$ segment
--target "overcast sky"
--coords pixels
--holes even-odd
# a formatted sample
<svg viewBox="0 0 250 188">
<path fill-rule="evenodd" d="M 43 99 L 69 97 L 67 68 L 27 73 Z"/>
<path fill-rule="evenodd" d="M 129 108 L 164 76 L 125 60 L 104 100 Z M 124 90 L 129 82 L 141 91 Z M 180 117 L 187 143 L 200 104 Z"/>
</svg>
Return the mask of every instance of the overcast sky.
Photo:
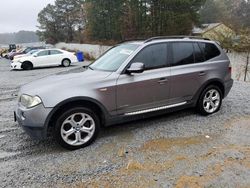
<svg viewBox="0 0 250 188">
<path fill-rule="evenodd" d="M 55 0 L 1 0 L 0 3 L 0 33 L 13 32 L 17 32 L 20 30 L 24 30 L 33 31 L 37 30 L 36 26 L 38 25 L 37 20 L 37 16 L 40 11 L 48 4 L 51 3 L 53 4 Z"/>
</svg>

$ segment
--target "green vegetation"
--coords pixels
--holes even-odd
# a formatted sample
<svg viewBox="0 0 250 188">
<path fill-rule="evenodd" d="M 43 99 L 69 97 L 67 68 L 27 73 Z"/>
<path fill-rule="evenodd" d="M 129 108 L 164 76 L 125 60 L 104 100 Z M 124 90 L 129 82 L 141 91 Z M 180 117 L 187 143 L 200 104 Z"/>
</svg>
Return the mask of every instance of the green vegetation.
<svg viewBox="0 0 250 188">
<path fill-rule="evenodd" d="M 201 21 L 203 23 L 209 23 L 222 22 L 227 25 L 231 27 L 235 30 L 237 31 L 243 29 L 241 28 L 245 28 L 250 27 L 250 1 L 248 0 L 207 0 L 203 7 L 200 9 Z"/>
<path fill-rule="evenodd" d="M 250 0 L 207 0 L 200 10 L 201 20 L 202 23 L 212 23 L 219 22 L 223 23 L 232 29 L 235 33 L 235 37 L 233 38 L 227 33 L 220 33 L 221 37 L 220 41 L 223 47 L 227 49 L 233 50 L 239 52 L 246 52 L 249 54 L 250 48 Z M 250 58 L 248 54 L 248 59 Z"/>
<path fill-rule="evenodd" d="M 38 17 L 38 22 L 41 24 L 38 26 L 39 30 L 37 32 L 41 40 L 49 43 L 54 44 L 60 41 L 71 42 L 74 40 L 77 35 L 77 34 L 81 33 L 85 23 L 84 18 L 85 18 L 82 14 L 82 1 L 80 0 L 56 0 L 54 5 L 49 4 L 49 5 L 44 8 L 39 14 Z"/>
<path fill-rule="evenodd" d="M 234 39 L 226 33 L 221 34 L 221 42 L 227 49 L 231 49 L 239 51 L 247 50 L 249 38 L 250 16 L 250 0 L 56 0 L 54 5 L 49 5 L 42 10 L 38 15 L 39 27 L 38 34 L 42 40 L 52 44 L 59 42 L 98 43 L 110 45 L 124 40 L 146 38 L 153 36 L 170 35 L 191 35 L 192 27 L 201 23 L 210 23 L 221 22 L 228 26 L 234 31 L 238 37 Z"/>
<path fill-rule="evenodd" d="M 41 39 L 51 43 L 55 43 L 59 41 L 70 42 L 74 41 L 78 42 L 95 41 L 119 41 L 134 38 L 142 38 L 159 35 L 166 35 L 191 34 L 192 26 L 199 21 L 199 10 L 206 0 L 203 0 L 129 0 L 60 0 L 56 0 L 55 5 L 49 5 L 42 10 L 38 16 L 38 20 L 40 24 L 38 33 Z"/>
</svg>

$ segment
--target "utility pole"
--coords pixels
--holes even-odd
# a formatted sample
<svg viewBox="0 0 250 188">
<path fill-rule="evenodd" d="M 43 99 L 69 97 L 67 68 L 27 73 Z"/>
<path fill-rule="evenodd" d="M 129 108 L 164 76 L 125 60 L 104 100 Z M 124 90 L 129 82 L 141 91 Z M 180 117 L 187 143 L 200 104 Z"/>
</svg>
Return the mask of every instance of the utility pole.
<svg viewBox="0 0 250 188">
<path fill-rule="evenodd" d="M 245 70 L 245 74 L 244 81 L 246 82 L 248 70 L 249 62 L 249 58 L 250 52 L 248 52 L 247 55 L 247 61 Z"/>
</svg>

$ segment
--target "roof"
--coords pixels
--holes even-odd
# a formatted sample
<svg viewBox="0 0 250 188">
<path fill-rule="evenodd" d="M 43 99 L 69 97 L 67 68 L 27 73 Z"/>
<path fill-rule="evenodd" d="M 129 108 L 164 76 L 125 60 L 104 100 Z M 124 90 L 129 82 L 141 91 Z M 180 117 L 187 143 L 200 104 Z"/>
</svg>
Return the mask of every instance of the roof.
<svg viewBox="0 0 250 188">
<path fill-rule="evenodd" d="M 223 24 L 221 23 L 210 23 L 208 24 L 202 24 L 201 27 L 194 27 L 192 31 L 193 34 L 202 34 L 208 32 L 208 31 L 213 29 Z"/>
<path fill-rule="evenodd" d="M 192 41 L 190 40 L 195 41 L 208 41 L 213 42 L 209 40 L 211 39 L 201 37 L 191 36 L 184 36 L 180 35 L 178 36 L 160 36 L 149 38 L 145 40 L 135 40 L 127 41 L 119 44 L 129 43 L 130 44 L 142 45 L 148 43 L 160 42 L 171 41 L 169 42 L 176 41 Z"/>
</svg>

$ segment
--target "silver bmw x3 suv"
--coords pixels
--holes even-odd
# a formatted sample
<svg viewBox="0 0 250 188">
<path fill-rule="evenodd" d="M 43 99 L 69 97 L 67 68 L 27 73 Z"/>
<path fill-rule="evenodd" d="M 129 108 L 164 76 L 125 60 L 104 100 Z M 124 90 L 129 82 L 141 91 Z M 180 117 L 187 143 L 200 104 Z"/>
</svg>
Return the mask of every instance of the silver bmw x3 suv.
<svg viewBox="0 0 250 188">
<path fill-rule="evenodd" d="M 201 38 L 185 37 L 157 37 L 151 38 L 145 41 L 130 41 L 119 44 L 109 50 L 84 71 L 80 73 L 74 73 L 62 75 L 56 75 L 41 79 L 26 85 L 20 89 L 18 103 L 15 113 L 15 118 L 27 133 L 34 138 L 39 139 L 45 139 L 51 134 L 62 147 L 72 150 L 87 146 L 95 140 L 101 127 L 107 126 L 147 117 L 153 116 L 186 108 L 196 107 L 199 112 L 203 115 L 210 115 L 220 110 L 222 101 L 228 94 L 233 84 L 231 77 L 231 67 L 230 62 L 226 54 L 216 42 Z"/>
</svg>

